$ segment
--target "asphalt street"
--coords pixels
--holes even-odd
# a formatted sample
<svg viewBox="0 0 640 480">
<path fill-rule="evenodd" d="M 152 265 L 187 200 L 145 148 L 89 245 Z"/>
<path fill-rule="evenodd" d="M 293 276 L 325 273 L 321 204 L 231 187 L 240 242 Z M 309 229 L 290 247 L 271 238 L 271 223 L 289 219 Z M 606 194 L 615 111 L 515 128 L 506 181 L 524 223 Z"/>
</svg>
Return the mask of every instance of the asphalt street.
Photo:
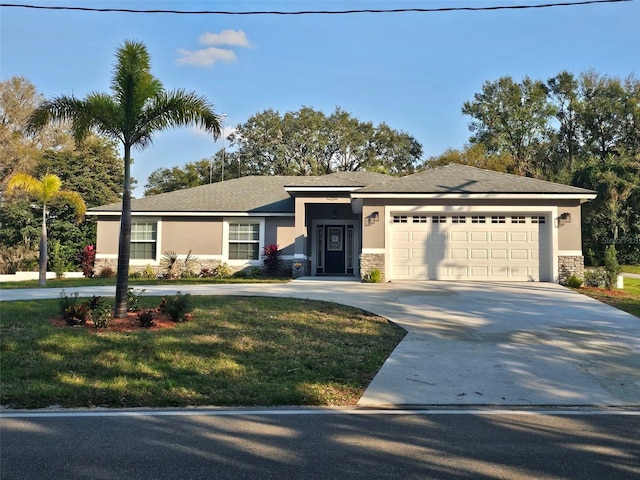
<svg viewBox="0 0 640 480">
<path fill-rule="evenodd" d="M 632 412 L 609 414 L 576 411 L 569 414 L 554 412 L 501 413 L 405 411 L 351 412 L 324 410 L 306 410 L 284 411 L 275 409 L 256 411 L 165 412 L 150 414 L 112 411 L 56 414 L 38 413 L 5 415 L 1 420 L 0 444 L 2 455 L 0 478 L 4 480 L 95 479 L 159 480 L 164 479 L 324 479 L 421 479 L 598 479 L 640 479 L 640 415 Z"/>
</svg>

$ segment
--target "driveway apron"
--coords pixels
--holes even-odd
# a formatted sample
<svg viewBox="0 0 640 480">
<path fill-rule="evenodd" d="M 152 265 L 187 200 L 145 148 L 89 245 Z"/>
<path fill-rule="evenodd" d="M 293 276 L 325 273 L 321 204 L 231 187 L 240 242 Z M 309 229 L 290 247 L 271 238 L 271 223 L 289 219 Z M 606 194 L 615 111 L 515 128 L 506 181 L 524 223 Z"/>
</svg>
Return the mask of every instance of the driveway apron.
<svg viewBox="0 0 640 480">
<path fill-rule="evenodd" d="M 385 317 L 403 327 L 408 333 L 385 362 L 357 404 L 364 407 L 399 406 L 476 405 L 521 406 L 640 406 L 640 319 L 556 284 L 546 283 L 414 282 L 371 284 L 335 279 L 302 278 L 286 284 L 275 284 L 144 286 L 144 295 L 167 295 L 180 291 L 193 294 L 224 295 L 277 296 L 331 301 L 364 309 Z M 0 290 L 0 300 L 58 298 L 60 291 L 56 289 Z M 114 287 L 66 288 L 68 294 L 78 293 L 82 296 L 114 294 Z"/>
</svg>

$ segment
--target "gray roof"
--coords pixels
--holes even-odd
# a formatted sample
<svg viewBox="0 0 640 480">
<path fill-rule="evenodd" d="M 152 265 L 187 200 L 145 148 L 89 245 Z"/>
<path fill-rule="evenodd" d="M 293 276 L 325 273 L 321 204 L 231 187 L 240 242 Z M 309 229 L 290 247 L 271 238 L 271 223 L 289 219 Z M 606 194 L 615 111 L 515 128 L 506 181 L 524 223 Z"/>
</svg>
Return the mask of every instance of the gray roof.
<svg viewBox="0 0 640 480">
<path fill-rule="evenodd" d="M 394 178 L 380 173 L 363 171 L 345 172 L 343 171 L 320 176 L 295 177 L 295 180 L 286 185 L 286 186 L 292 189 L 296 187 L 363 187 Z"/>
<path fill-rule="evenodd" d="M 496 194 L 502 193 L 521 194 L 583 194 L 590 195 L 596 192 L 582 188 L 482 169 L 458 164 L 451 164 L 439 167 L 403 177 L 395 178 L 359 189 L 356 193 L 381 194 L 461 194 L 487 193 Z"/>
<path fill-rule="evenodd" d="M 341 172 L 315 177 L 277 176 L 250 176 L 132 200 L 132 212 L 217 212 L 294 213 L 294 199 L 284 188 L 294 190 L 298 187 L 355 187 L 354 194 L 421 194 L 500 193 L 533 194 L 547 193 L 554 194 L 576 194 L 591 195 L 597 192 L 576 187 L 454 164 L 452 164 L 399 178 L 371 172 Z M 120 212 L 123 205 L 119 202 L 90 209 L 88 213 Z"/>
<path fill-rule="evenodd" d="M 297 177 L 285 176 L 248 176 L 222 182 L 209 184 L 132 200 L 132 211 L 139 212 L 241 212 L 264 213 L 292 213 L 294 209 L 293 198 L 284 190 L 284 186 L 292 181 Z M 122 206 L 120 202 L 93 208 L 89 212 L 102 212 L 121 211 Z"/>
<path fill-rule="evenodd" d="M 327 188 L 336 187 L 362 187 L 391 177 L 381 174 L 369 172 L 338 172 L 330 175 L 308 177 L 290 176 L 249 176 L 146 197 L 132 200 L 132 211 L 137 212 L 239 212 L 262 213 L 294 213 L 294 201 L 290 194 L 285 190 L 285 186 L 296 185 Z M 90 209 L 89 213 L 112 212 L 121 212 L 122 204 L 119 202 Z"/>
</svg>

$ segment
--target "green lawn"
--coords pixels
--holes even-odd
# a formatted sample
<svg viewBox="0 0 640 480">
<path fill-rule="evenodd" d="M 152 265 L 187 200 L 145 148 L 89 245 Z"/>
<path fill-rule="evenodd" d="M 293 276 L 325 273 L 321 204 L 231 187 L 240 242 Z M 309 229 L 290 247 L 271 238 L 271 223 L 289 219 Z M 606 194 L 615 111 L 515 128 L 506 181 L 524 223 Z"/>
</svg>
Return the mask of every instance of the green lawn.
<svg viewBox="0 0 640 480">
<path fill-rule="evenodd" d="M 0 403 L 11 407 L 34 408 L 56 405 L 67 407 L 105 406 L 110 407 L 150 407 L 212 405 L 224 406 L 291 405 L 353 405 L 405 332 L 384 319 L 362 311 L 326 302 L 279 298 L 193 296 L 193 320 L 159 331 L 138 330 L 133 332 L 94 332 L 82 327 L 54 327 L 46 319 L 58 313 L 58 300 L 3 302 L 0 323 Z M 160 298 L 144 297 L 139 300 L 143 307 L 157 306 Z"/>
<path fill-rule="evenodd" d="M 622 272 L 629 273 L 640 274 L 640 265 L 626 265 L 622 266 Z"/>
<path fill-rule="evenodd" d="M 207 277 L 208 278 L 187 278 L 167 280 L 161 279 L 129 278 L 129 286 L 160 285 L 175 285 L 235 283 L 284 283 L 291 280 L 287 278 L 238 278 L 232 277 L 219 279 Z M 46 288 L 52 288 L 84 287 L 116 285 L 116 278 L 70 278 L 68 279 L 55 279 L 47 280 Z M 30 280 L 26 281 L 20 281 L 0 282 L 0 289 L 35 288 L 39 288 L 38 284 L 38 280 Z"/>
<path fill-rule="evenodd" d="M 630 278 L 624 278 L 624 290 L 617 290 L 611 291 L 600 289 L 581 287 L 578 291 L 617 308 L 632 314 L 640 318 L 640 279 Z"/>
</svg>

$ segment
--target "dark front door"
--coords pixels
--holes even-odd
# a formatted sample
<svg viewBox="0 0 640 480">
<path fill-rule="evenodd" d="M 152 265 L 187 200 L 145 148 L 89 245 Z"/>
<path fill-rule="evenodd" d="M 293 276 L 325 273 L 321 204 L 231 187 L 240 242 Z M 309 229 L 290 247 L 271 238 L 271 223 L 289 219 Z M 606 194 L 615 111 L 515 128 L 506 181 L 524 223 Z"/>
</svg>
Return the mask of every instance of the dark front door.
<svg viewBox="0 0 640 480">
<path fill-rule="evenodd" d="M 345 228 L 343 224 L 342 226 L 325 226 L 325 232 L 326 236 L 325 241 L 325 265 L 324 274 L 345 274 Z"/>
</svg>

